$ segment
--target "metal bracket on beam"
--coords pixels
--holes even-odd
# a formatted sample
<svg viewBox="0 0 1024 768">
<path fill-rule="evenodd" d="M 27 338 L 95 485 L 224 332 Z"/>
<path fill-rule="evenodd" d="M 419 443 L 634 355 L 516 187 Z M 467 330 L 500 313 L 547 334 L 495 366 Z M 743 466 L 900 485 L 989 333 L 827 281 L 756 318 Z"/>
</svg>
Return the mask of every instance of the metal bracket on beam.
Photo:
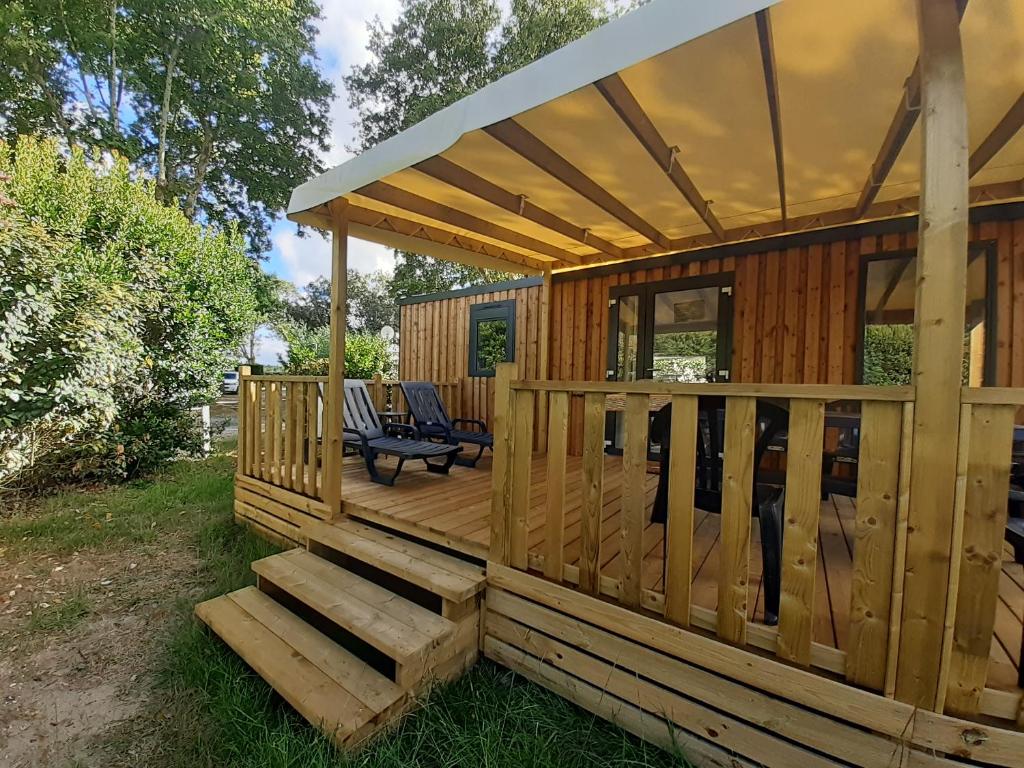
<svg viewBox="0 0 1024 768">
<path fill-rule="evenodd" d="M 666 174 L 671 174 L 674 165 L 677 161 L 677 157 L 680 153 L 680 148 L 677 146 L 673 146 L 669 148 L 670 152 L 669 158 L 667 166 L 665 170 Z"/>
<path fill-rule="evenodd" d="M 920 93 L 918 99 L 916 104 L 911 102 L 909 86 L 910 82 L 910 78 L 907 78 L 904 82 L 903 86 L 904 96 L 904 104 L 907 112 L 919 112 L 921 109 Z"/>
<path fill-rule="evenodd" d="M 518 214 L 523 217 L 525 208 L 527 201 L 527 197 L 525 194 L 521 194 L 518 196 L 519 200 L 519 207 Z"/>
</svg>

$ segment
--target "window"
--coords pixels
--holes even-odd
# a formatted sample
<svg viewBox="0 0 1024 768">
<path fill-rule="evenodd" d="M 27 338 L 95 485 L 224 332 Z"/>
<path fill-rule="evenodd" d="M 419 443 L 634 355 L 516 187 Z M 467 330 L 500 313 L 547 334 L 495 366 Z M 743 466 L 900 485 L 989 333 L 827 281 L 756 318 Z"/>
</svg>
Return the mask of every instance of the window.
<svg viewBox="0 0 1024 768">
<path fill-rule="evenodd" d="M 494 376 L 497 364 L 514 361 L 515 335 L 515 300 L 509 300 L 471 305 L 470 313 L 469 376 L 482 377 Z"/>
<path fill-rule="evenodd" d="M 863 384 L 888 385 L 905 385 L 911 383 L 913 358 L 916 254 L 911 251 L 870 258 L 862 267 L 862 281 L 863 321 L 859 348 L 861 361 L 860 373 Z M 963 383 L 972 386 L 992 385 L 995 360 L 995 344 L 986 344 L 986 336 L 994 338 L 995 318 L 990 286 L 995 262 L 989 258 L 987 247 L 971 246 L 968 258 L 963 374 Z"/>
</svg>

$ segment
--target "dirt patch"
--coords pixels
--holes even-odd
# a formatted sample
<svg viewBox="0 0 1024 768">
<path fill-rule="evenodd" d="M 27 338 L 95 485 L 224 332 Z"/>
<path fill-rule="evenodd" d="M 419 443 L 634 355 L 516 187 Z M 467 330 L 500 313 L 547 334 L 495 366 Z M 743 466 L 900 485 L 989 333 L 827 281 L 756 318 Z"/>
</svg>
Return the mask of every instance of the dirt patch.
<svg viewBox="0 0 1024 768">
<path fill-rule="evenodd" d="M 195 590 L 196 559 L 183 547 L 172 545 L 161 551 L 79 553 L 63 558 L 41 555 L 0 563 L 0 588 L 4 589 L 0 610 L 0 647 L 5 651 L 0 666 L 0 751 L 11 768 L 69 765 L 106 765 L 107 760 L 90 760 L 90 753 L 102 734 L 119 723 L 144 716 L 152 681 L 155 644 L 159 642 L 172 615 L 174 600 Z"/>
</svg>

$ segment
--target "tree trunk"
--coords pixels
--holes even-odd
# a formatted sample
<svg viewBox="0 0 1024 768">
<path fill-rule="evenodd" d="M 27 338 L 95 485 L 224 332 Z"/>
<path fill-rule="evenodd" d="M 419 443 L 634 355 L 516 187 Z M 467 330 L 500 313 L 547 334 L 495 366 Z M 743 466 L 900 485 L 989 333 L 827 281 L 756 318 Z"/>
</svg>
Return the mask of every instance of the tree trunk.
<svg viewBox="0 0 1024 768">
<path fill-rule="evenodd" d="M 167 176 L 166 157 L 167 132 L 170 119 L 170 112 L 172 85 L 181 43 L 180 38 L 175 38 L 173 46 L 167 58 L 166 65 L 165 81 L 160 114 L 158 141 L 158 160 L 157 193 L 159 199 L 166 201 Z"/>
<path fill-rule="evenodd" d="M 198 198 L 201 192 L 209 166 L 213 156 L 214 142 L 214 133 L 210 124 L 203 122 L 203 141 L 196 162 L 192 187 L 189 191 L 182 209 L 187 218 L 194 221 Z"/>
</svg>

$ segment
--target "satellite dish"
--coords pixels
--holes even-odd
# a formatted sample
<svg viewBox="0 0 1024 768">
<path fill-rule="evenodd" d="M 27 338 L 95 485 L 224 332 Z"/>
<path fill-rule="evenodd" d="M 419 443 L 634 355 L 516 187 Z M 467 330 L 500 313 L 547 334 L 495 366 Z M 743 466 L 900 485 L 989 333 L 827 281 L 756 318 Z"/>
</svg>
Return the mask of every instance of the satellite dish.
<svg viewBox="0 0 1024 768">
<path fill-rule="evenodd" d="M 380 333 L 381 338 L 388 342 L 393 341 L 396 335 L 395 329 L 388 325 L 386 325 L 381 328 Z"/>
</svg>

